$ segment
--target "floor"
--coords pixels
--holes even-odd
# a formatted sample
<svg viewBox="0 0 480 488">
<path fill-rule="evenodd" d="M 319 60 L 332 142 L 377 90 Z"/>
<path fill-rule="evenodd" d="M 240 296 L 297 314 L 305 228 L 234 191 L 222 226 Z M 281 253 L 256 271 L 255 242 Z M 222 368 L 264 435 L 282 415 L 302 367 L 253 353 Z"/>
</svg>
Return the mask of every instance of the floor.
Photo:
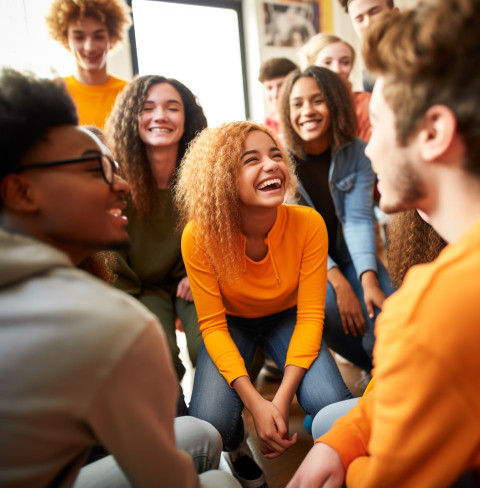
<svg viewBox="0 0 480 488">
<path fill-rule="evenodd" d="M 252 419 L 248 412 L 244 410 L 244 419 L 249 435 L 248 442 L 257 462 L 263 470 L 267 481 L 263 488 L 282 488 L 286 486 L 307 453 L 313 445 L 313 438 L 308 434 L 303 425 L 304 415 L 295 398 L 290 411 L 290 434 L 297 432 L 298 436 L 297 443 L 279 458 L 271 460 L 265 459 L 261 454 Z M 344 380 L 354 396 L 360 396 L 364 389 L 356 385 L 361 377 L 361 370 L 353 365 L 345 363 L 341 358 L 336 358 L 339 368 Z M 186 398 L 188 403 L 190 397 L 193 380 L 193 372 L 184 343 L 184 334 L 178 333 L 177 338 L 181 351 L 181 358 L 187 366 L 187 372 L 182 382 Z M 262 396 L 267 399 L 272 399 L 278 387 L 278 382 L 267 381 L 261 372 L 255 384 Z M 231 472 L 227 463 L 222 457 L 220 469 Z"/>
</svg>

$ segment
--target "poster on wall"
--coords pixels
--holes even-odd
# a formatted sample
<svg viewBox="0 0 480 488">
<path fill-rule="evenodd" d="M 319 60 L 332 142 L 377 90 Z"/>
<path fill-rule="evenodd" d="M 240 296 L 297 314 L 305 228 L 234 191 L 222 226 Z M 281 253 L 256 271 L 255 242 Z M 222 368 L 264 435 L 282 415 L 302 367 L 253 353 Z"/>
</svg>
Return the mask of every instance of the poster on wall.
<svg viewBox="0 0 480 488">
<path fill-rule="evenodd" d="M 265 44 L 268 46 L 289 47 L 297 48 L 302 46 L 312 36 L 321 31 L 322 21 L 322 14 L 320 2 L 314 0 L 306 2 L 304 1 L 286 1 L 278 0 L 274 2 L 263 2 Z"/>
</svg>

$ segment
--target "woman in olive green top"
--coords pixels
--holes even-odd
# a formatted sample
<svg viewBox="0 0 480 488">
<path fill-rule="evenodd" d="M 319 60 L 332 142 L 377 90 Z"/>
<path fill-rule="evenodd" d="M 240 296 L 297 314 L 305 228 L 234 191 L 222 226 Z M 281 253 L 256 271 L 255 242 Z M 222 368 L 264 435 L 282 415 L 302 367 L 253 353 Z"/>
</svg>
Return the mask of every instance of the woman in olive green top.
<svg viewBox="0 0 480 488">
<path fill-rule="evenodd" d="M 176 217 L 172 204 L 171 190 L 175 171 L 185 152 L 187 146 L 196 134 L 208 125 L 202 109 L 189 89 L 176 80 L 152 75 L 139 77 L 129 83 L 117 100 L 111 116 L 107 124 L 107 138 L 109 147 L 120 164 L 123 175 L 131 184 L 131 200 L 125 212 L 129 220 L 127 229 L 132 244 L 128 251 L 119 251 L 116 286 L 137 298 L 158 316 L 165 331 L 179 381 L 184 376 L 185 369 L 179 357 L 179 349 L 176 342 L 175 321 L 178 316 L 185 330 L 190 360 L 195 364 L 201 340 L 197 316 L 181 254 L 180 237 L 176 230 Z"/>
</svg>

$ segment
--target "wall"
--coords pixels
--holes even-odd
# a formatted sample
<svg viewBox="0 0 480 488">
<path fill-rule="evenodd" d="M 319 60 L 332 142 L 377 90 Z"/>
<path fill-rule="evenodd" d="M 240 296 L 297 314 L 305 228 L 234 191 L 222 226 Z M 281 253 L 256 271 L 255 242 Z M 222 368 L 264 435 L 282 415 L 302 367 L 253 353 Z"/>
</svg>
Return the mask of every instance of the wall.
<svg viewBox="0 0 480 488">
<path fill-rule="evenodd" d="M 286 57 L 297 63 L 299 62 L 296 48 L 264 46 L 263 33 L 263 14 L 262 5 L 264 0 L 243 0 L 243 16 L 245 28 L 245 38 L 247 65 L 247 72 L 250 101 L 250 111 L 251 119 L 259 122 L 263 121 L 268 108 L 267 102 L 264 98 L 262 87 L 257 78 L 260 65 L 264 61 L 273 57 Z M 333 19 L 333 27 L 324 31 L 331 31 L 355 47 L 357 54 L 357 61 L 351 76 L 351 80 L 355 90 L 361 90 L 361 71 L 362 65 L 358 39 L 352 27 L 350 18 L 340 6 L 338 0 L 325 0 L 330 4 L 323 7 L 329 8 Z M 395 4 L 401 9 L 413 7 L 417 0 L 395 0 Z"/>
</svg>

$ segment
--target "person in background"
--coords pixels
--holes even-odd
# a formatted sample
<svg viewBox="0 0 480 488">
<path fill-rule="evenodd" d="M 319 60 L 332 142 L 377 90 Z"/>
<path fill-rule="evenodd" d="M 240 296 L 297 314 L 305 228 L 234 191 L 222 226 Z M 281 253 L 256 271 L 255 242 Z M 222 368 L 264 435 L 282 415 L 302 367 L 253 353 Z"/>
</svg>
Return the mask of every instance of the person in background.
<svg viewBox="0 0 480 488">
<path fill-rule="evenodd" d="M 339 487 L 345 482 L 348 488 L 380 486 L 445 488 L 459 485 L 456 481 L 461 478 L 461 486 L 479 486 L 480 460 L 479 390 L 480 286 L 480 132 L 479 64 L 480 60 L 480 3 L 476 0 L 419 0 L 412 9 L 384 15 L 367 30 L 362 52 L 367 68 L 378 76 L 371 100 L 372 136 L 366 150 L 379 177 L 380 207 L 389 213 L 415 208 L 425 214 L 434 230 L 449 244 L 432 263 L 413 267 L 406 275 L 402 285 L 385 303 L 376 327 L 375 366 L 375 388 L 363 398 L 323 436 L 318 439 L 288 486 Z"/>
<path fill-rule="evenodd" d="M 394 0 L 338 0 L 341 6 L 349 16 L 351 20 L 353 28 L 359 38 L 362 39 L 365 31 L 372 21 L 380 14 L 392 11 L 397 12 L 399 8 L 395 7 Z M 372 92 L 375 81 L 369 73 L 365 69 L 362 73 L 363 81 L 363 87 L 365 91 Z"/>
<path fill-rule="evenodd" d="M 206 422 L 185 417 L 174 420 L 178 387 L 164 335 L 156 318 L 135 300 L 79 268 L 93 255 L 107 249 L 128 246 L 127 221 L 123 214 L 130 185 L 118 175 L 118 165 L 111 159 L 98 139 L 86 129 L 79 127 L 74 104 L 61 83 L 28 77 L 12 70 L 4 70 L 0 76 L 0 147 L 2 154 L 0 169 L 0 384 L 0 486 L 71 487 L 150 486 L 187 487 L 239 487 L 235 479 L 226 473 L 209 470 L 218 466 L 222 445 L 218 432 Z M 112 454 L 81 469 L 92 447 L 101 444 Z"/>
<path fill-rule="evenodd" d="M 353 92 L 352 86 L 349 80 L 355 61 L 355 51 L 351 45 L 337 36 L 327 33 L 319 33 L 309 39 L 307 43 L 299 51 L 300 61 L 300 68 L 305 69 L 309 66 L 315 65 L 327 68 L 338 74 L 348 85 L 353 96 L 357 121 L 357 136 L 368 142 L 371 133 L 371 129 L 368 110 L 371 94 L 365 91 L 357 92 Z"/>
<path fill-rule="evenodd" d="M 234 474 L 245 487 L 257 488 L 265 483 L 264 474 L 255 462 L 247 443 L 241 415 L 244 405 L 252 416 L 262 452 L 266 458 L 277 458 L 296 442 L 297 434 L 289 435 L 289 408 L 295 393 L 303 410 L 312 416 L 325 405 L 351 397 L 330 352 L 322 339 L 326 282 L 328 241 L 324 221 L 314 209 L 296 205 L 283 205 L 284 199 L 294 194 L 296 183 L 293 165 L 278 141 L 265 126 L 247 122 L 233 122 L 214 129 L 205 129 L 190 146 L 180 168 L 175 199 L 185 226 L 182 237 L 182 251 L 199 316 L 204 344 L 200 350 L 189 411 L 191 415 L 208 421 L 220 431 L 227 454 L 226 458 Z M 285 373 L 272 402 L 263 398 L 252 384 L 248 371 L 257 347 L 267 353 Z"/>
<path fill-rule="evenodd" d="M 262 84 L 265 96 L 269 103 L 270 107 L 270 111 L 265 120 L 265 125 L 278 134 L 279 130 L 279 123 L 278 104 L 281 88 L 284 80 L 289 73 L 297 68 L 297 66 L 294 62 L 287 58 L 271 58 L 263 63 L 260 67 L 258 79 Z"/>
<path fill-rule="evenodd" d="M 67 89 L 76 104 L 80 125 L 95 125 L 102 130 L 118 95 L 128 82 L 110 75 L 107 70 L 107 55 L 113 47 L 124 39 L 127 30 L 131 23 L 129 8 L 124 0 L 53 0 L 46 17 L 46 23 L 51 38 L 62 44 L 75 58 L 76 69 L 74 74 L 64 78 Z"/>
<path fill-rule="evenodd" d="M 180 236 L 176 231 L 177 217 L 172 202 L 172 187 L 177 169 L 187 147 L 196 134 L 207 126 L 207 121 L 201 107 L 190 90 L 177 80 L 155 75 L 139 76 L 130 82 L 118 99 L 108 122 L 106 131 L 107 145 L 119 162 L 122 174 L 131 184 L 131 197 L 125 212 L 129 220 L 127 228 L 131 241 L 130 250 L 118 252 L 117 277 L 115 285 L 138 299 L 158 317 L 166 334 L 178 379 L 181 380 L 185 372 L 185 368 L 180 358 L 176 337 L 176 318 L 180 319 L 185 332 L 189 355 L 194 367 L 196 362 L 201 340 L 197 315 L 181 253 Z"/>
<path fill-rule="evenodd" d="M 377 256 L 373 202 L 373 189 L 375 178 L 369 159 L 364 154 L 365 142 L 356 136 L 356 121 L 352 99 L 347 86 L 337 74 L 326 68 L 311 66 L 304 71 L 296 70 L 286 79 L 281 101 L 281 125 L 285 143 L 295 161 L 299 184 L 300 202 L 318 210 L 326 222 L 329 237 L 328 278 L 324 331 L 324 338 L 330 348 L 369 373 L 373 367 L 371 361 L 374 342 L 374 325 L 385 298 L 394 291 L 387 271 Z"/>
</svg>

